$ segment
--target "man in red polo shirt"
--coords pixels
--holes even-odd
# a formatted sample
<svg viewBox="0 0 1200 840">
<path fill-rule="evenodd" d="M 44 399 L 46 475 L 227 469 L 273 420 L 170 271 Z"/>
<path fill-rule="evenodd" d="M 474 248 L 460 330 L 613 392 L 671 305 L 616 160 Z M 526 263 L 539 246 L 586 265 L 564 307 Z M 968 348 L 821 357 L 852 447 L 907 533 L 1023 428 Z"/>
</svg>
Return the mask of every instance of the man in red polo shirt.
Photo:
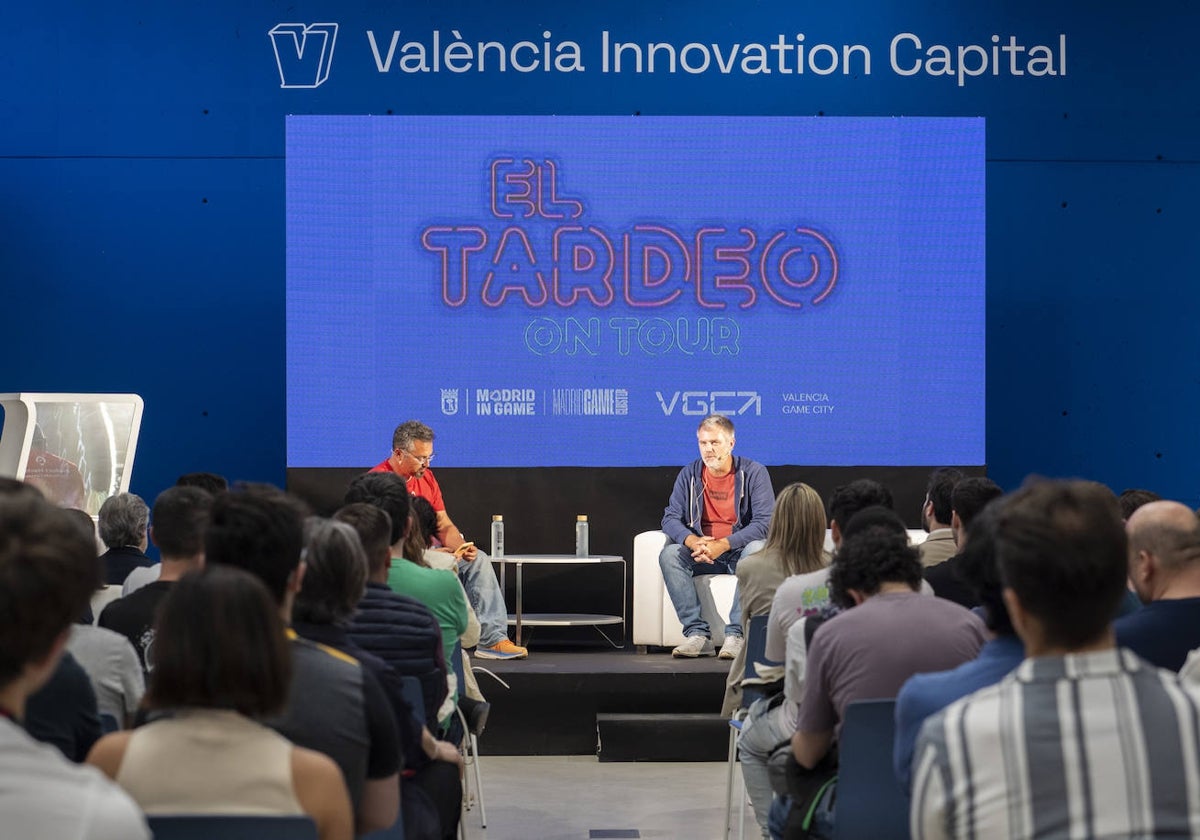
<svg viewBox="0 0 1200 840">
<path fill-rule="evenodd" d="M 434 432 L 428 425 L 415 420 L 409 420 L 399 425 L 394 432 L 391 455 L 370 472 L 391 472 L 405 479 L 409 492 L 430 502 L 437 516 L 437 539 L 446 549 L 457 550 L 464 544 L 463 535 L 448 516 L 440 487 L 429 465 L 433 457 Z M 478 616 L 482 628 L 475 656 L 487 659 L 513 659 L 528 657 L 527 649 L 511 642 L 507 636 L 508 613 L 500 587 L 488 555 L 469 544 L 459 553 L 457 569 L 469 599 Z"/>
</svg>

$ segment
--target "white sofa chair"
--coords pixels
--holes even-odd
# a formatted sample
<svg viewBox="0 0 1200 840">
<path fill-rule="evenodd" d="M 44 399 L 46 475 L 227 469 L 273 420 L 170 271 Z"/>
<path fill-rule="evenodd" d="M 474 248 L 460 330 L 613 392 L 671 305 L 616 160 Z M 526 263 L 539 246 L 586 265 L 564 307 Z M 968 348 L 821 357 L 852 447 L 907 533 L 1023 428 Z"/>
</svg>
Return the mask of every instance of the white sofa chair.
<svg viewBox="0 0 1200 840">
<path fill-rule="evenodd" d="M 640 650 L 650 646 L 673 647 L 683 642 L 683 630 L 665 587 L 658 561 L 659 554 L 669 541 L 665 533 L 659 530 L 642 532 L 635 536 L 633 546 L 633 642 Z M 720 647 L 724 640 L 724 628 L 727 622 L 736 582 L 735 575 L 702 575 L 694 578 L 704 620 L 709 624 L 714 645 Z M 910 544 L 917 545 L 927 537 L 926 531 L 909 529 Z M 825 549 L 831 552 L 833 548 L 831 533 L 827 531 Z"/>
</svg>

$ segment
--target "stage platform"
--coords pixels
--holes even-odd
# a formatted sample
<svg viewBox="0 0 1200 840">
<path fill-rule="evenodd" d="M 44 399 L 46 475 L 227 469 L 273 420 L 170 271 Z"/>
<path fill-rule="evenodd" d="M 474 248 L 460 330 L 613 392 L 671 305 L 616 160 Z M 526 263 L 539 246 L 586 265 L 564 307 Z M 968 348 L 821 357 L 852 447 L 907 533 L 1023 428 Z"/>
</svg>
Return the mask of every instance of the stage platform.
<svg viewBox="0 0 1200 840">
<path fill-rule="evenodd" d="M 557 644 L 539 639 L 532 644 L 529 659 L 500 661 L 471 658 L 473 665 L 490 669 L 511 686 L 506 690 L 485 674 L 478 674 L 480 686 L 492 706 L 491 718 L 479 745 L 482 755 L 599 755 L 602 760 L 646 760 L 669 761 L 725 760 L 727 741 L 726 723 L 719 713 L 730 662 L 715 658 L 675 659 L 666 648 L 639 655 L 632 645 L 620 650 L 605 649 L 593 644 Z M 602 737 L 598 736 L 598 718 L 602 719 Z"/>
</svg>

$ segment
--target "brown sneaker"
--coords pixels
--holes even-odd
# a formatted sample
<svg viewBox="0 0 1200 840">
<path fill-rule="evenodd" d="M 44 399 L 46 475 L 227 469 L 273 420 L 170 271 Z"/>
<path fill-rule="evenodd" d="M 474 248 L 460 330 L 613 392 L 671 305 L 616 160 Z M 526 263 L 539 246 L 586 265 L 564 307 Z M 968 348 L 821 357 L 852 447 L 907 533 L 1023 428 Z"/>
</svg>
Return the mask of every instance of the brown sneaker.
<svg viewBox="0 0 1200 840">
<path fill-rule="evenodd" d="M 516 645 L 506 638 L 492 646 L 486 647 L 481 645 L 476 648 L 475 653 L 476 658 L 499 660 L 527 658 L 528 654 L 527 648 Z"/>
</svg>

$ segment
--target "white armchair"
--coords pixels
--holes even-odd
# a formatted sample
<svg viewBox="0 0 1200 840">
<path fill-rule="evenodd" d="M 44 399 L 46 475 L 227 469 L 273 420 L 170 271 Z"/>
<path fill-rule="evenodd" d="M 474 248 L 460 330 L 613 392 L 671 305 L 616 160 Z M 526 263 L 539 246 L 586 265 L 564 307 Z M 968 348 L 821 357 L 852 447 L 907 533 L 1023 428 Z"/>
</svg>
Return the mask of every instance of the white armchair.
<svg viewBox="0 0 1200 840">
<path fill-rule="evenodd" d="M 665 587 L 658 561 L 659 554 L 669 541 L 665 533 L 659 530 L 642 532 L 635 536 L 633 547 L 633 643 L 638 646 L 673 647 L 683 642 L 683 630 Z M 727 622 L 736 582 L 735 575 L 702 575 L 694 578 L 701 605 L 702 615 L 711 628 L 713 644 L 719 648 L 724 643 L 724 629 Z M 916 545 L 925 540 L 926 531 L 909 529 L 910 544 Z M 826 551 L 833 551 L 832 537 L 827 531 L 825 545 Z"/>
</svg>

